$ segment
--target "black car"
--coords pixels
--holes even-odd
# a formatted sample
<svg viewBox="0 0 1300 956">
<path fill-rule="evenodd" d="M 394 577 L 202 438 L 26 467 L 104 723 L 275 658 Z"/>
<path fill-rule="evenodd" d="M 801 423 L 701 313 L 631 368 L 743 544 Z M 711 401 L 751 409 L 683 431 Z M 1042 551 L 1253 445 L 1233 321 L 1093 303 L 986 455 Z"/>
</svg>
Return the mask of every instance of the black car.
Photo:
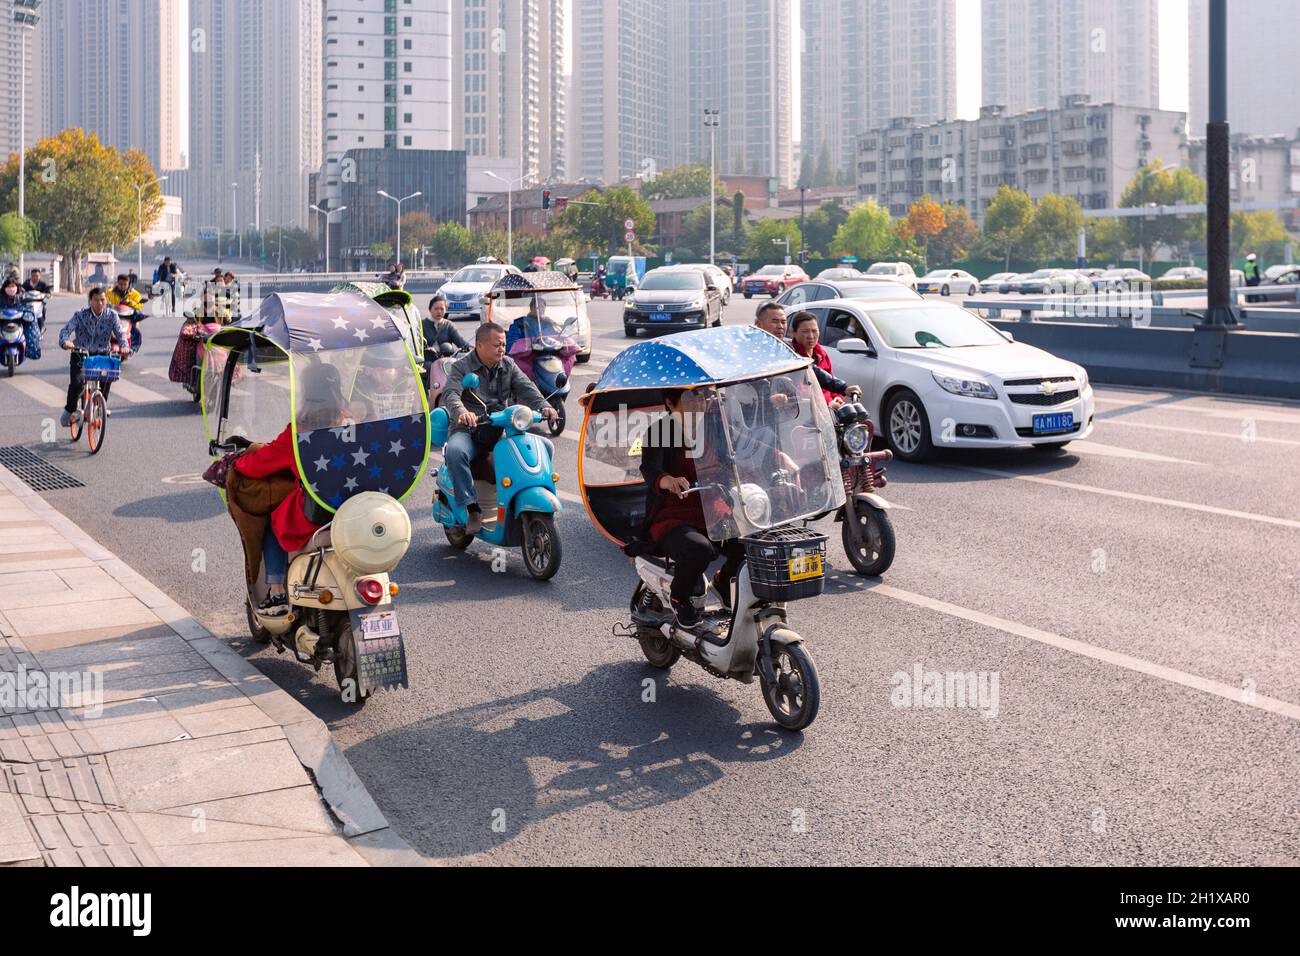
<svg viewBox="0 0 1300 956">
<path fill-rule="evenodd" d="M 828 280 L 818 279 L 798 284 L 777 297 L 776 302 L 790 311 L 798 310 L 813 302 L 841 298 L 884 298 L 921 299 L 920 295 L 902 283 L 887 279 L 860 278 L 860 279 Z"/>
<path fill-rule="evenodd" d="M 684 331 L 721 325 L 722 299 L 717 287 L 707 282 L 701 271 L 691 267 L 667 267 L 652 270 L 647 273 L 636 290 L 625 297 L 623 322 L 626 337 L 636 337 L 640 329 L 654 329 L 668 331 Z"/>
</svg>

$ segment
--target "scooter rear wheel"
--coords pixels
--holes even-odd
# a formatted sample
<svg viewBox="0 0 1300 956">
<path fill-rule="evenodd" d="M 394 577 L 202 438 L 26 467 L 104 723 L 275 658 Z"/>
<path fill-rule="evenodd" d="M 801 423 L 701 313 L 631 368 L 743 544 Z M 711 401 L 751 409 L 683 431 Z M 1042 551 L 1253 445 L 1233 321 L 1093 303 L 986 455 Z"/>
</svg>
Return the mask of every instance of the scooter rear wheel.
<svg viewBox="0 0 1300 956">
<path fill-rule="evenodd" d="M 246 616 L 250 634 L 254 642 L 260 644 L 270 643 L 272 635 L 268 630 L 260 625 L 254 612 L 251 604 L 251 600 L 246 600 Z"/>
<path fill-rule="evenodd" d="M 656 628 L 640 625 L 636 628 L 637 638 L 647 662 L 653 667 L 664 670 L 670 669 L 680 658 L 681 651 Z M 662 603 L 654 593 L 642 586 L 641 595 L 634 608 L 655 613 L 663 613 Z"/>
<path fill-rule="evenodd" d="M 364 694 L 360 694 L 357 667 L 357 654 L 355 638 L 350 617 L 347 613 L 334 612 L 329 616 L 333 618 L 330 625 L 336 636 L 335 646 L 334 667 L 336 681 L 345 702 L 361 706 L 368 700 L 372 693 L 369 689 Z M 352 697 L 348 700 L 349 680 Z"/>
<path fill-rule="evenodd" d="M 820 685 L 813 661 L 801 644 L 773 643 L 770 663 L 774 674 L 774 682 L 770 684 L 760 669 L 760 683 L 766 706 L 779 725 L 790 730 L 802 730 L 811 724 L 817 715 L 820 704 Z"/>
</svg>

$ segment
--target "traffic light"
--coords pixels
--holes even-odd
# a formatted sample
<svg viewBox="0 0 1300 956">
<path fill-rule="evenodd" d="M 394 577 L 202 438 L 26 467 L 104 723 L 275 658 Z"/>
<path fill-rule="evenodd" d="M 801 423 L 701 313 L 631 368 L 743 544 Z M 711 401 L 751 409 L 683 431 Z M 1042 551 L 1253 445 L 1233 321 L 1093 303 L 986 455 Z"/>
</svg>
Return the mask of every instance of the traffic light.
<svg viewBox="0 0 1300 956">
<path fill-rule="evenodd" d="M 542 195 L 542 208 L 548 211 L 551 207 L 551 190 L 543 190 Z"/>
</svg>

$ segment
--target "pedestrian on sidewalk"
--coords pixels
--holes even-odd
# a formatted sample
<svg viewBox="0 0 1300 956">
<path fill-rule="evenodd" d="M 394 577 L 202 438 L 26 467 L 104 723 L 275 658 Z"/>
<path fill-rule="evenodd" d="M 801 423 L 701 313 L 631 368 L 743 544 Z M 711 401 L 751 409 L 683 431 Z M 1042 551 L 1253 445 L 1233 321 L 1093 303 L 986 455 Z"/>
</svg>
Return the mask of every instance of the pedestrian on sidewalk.
<svg viewBox="0 0 1300 956">
<path fill-rule="evenodd" d="M 92 355 L 111 355 L 113 342 L 118 344 L 123 358 L 130 355 L 130 342 L 116 312 L 108 308 L 107 298 L 103 289 L 97 286 L 88 293 L 88 307 L 76 313 L 59 333 L 59 347 L 73 352 L 70 358 L 70 379 L 65 408 L 59 423 L 64 427 L 71 425 L 71 416 L 76 411 L 78 399 L 84 387 L 82 371 L 83 356 L 73 349 L 82 349 Z M 108 398 L 112 382 L 102 381 L 100 386 L 105 398 Z"/>
</svg>

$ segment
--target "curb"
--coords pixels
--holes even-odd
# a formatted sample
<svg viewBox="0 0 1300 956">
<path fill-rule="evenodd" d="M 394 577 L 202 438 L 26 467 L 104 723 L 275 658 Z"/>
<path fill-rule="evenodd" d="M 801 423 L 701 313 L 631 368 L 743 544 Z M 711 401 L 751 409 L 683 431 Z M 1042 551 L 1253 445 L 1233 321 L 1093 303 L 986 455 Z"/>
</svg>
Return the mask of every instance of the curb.
<svg viewBox="0 0 1300 956">
<path fill-rule="evenodd" d="M 323 722 L 205 627 L 186 610 L 80 528 L 4 466 L 0 464 L 0 485 L 55 529 L 88 559 L 103 567 L 127 590 L 282 729 L 295 755 L 316 784 L 321 800 L 339 823 L 345 841 L 372 866 L 433 866 L 392 829 Z"/>
</svg>

